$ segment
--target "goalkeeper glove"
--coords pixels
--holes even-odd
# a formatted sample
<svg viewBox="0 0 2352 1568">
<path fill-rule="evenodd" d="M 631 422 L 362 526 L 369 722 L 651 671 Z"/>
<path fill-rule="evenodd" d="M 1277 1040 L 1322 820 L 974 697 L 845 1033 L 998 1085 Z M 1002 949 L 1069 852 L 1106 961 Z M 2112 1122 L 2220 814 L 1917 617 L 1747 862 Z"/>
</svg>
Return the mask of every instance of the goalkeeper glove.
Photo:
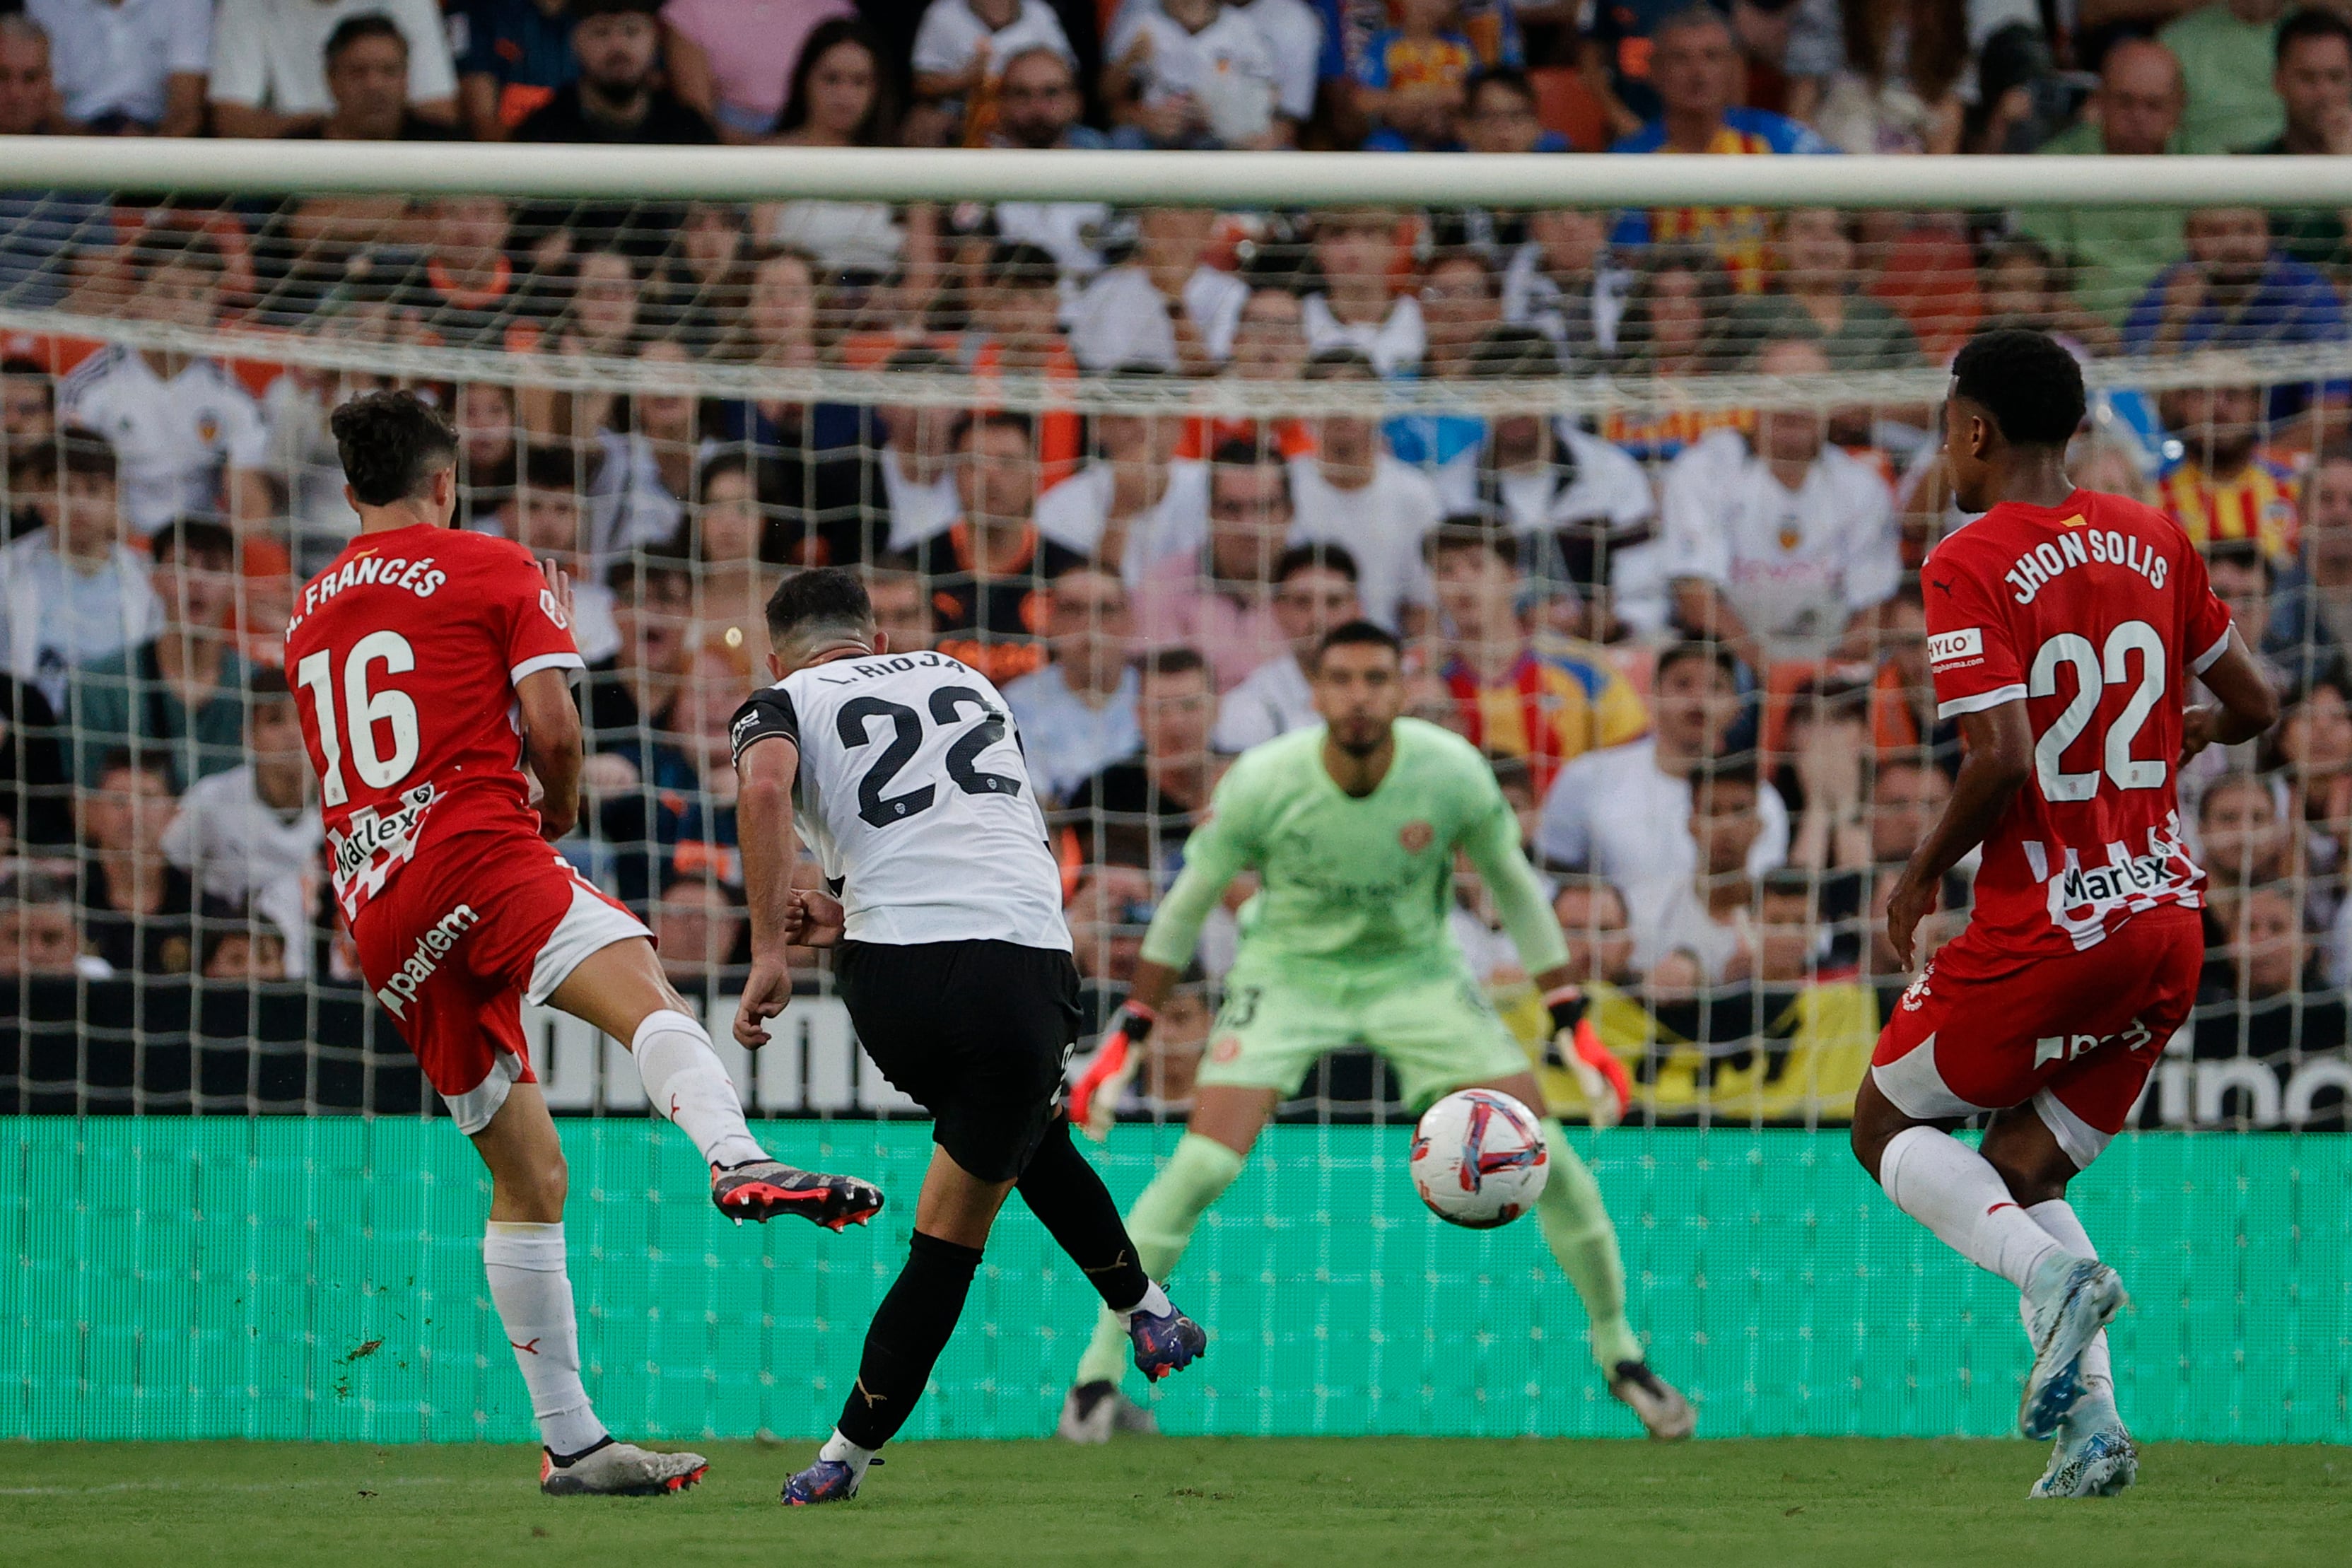
<svg viewBox="0 0 2352 1568">
<path fill-rule="evenodd" d="M 1131 1000 L 1120 1005 L 1098 1049 L 1070 1089 L 1068 1114 L 1071 1121 L 1097 1142 L 1104 1140 L 1115 1120 L 1118 1102 L 1140 1063 L 1139 1050 L 1158 1019 L 1155 1010 Z"/>
<path fill-rule="evenodd" d="M 1587 1016 L 1587 1003 L 1578 988 L 1570 984 L 1546 994 L 1543 999 L 1550 1014 L 1553 1034 L 1546 1052 L 1546 1062 L 1573 1073 L 1587 1104 L 1591 1123 L 1597 1130 L 1613 1126 L 1622 1121 L 1630 1105 L 1632 1084 L 1624 1066 L 1601 1040 Z"/>
</svg>

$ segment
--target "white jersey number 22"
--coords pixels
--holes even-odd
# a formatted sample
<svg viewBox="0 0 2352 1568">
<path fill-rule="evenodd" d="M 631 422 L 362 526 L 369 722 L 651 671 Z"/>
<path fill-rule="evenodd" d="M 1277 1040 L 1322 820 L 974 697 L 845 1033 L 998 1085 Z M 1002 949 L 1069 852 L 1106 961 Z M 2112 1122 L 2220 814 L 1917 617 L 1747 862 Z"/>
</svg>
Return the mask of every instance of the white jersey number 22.
<svg viewBox="0 0 2352 1568">
<path fill-rule="evenodd" d="M 932 807 L 937 799 L 936 785 L 927 783 L 893 796 L 883 793 L 922 747 L 924 721 L 915 709 L 870 694 L 844 703 L 835 718 L 840 743 L 853 751 L 877 743 L 873 720 L 888 720 L 887 742 L 858 782 L 858 817 L 877 828 L 911 818 Z M 965 705 L 978 709 L 981 716 L 949 749 L 943 762 L 949 779 L 966 795 L 1018 795 L 1023 785 L 1018 778 L 981 771 L 973 765 L 980 752 L 1004 738 L 1007 723 L 981 693 L 968 687 L 948 686 L 934 689 L 927 703 L 932 721 L 943 729 L 957 724 Z"/>
</svg>

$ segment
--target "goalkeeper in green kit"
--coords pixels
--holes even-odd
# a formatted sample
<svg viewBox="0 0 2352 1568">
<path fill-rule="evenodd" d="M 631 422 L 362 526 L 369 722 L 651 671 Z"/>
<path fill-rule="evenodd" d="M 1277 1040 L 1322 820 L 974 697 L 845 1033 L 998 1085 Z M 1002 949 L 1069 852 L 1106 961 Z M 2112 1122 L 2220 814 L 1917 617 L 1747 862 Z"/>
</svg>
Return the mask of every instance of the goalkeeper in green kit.
<svg viewBox="0 0 2352 1568">
<path fill-rule="evenodd" d="M 1072 1097 L 1071 1120 L 1100 1133 L 1139 1046 L 1193 953 L 1202 923 L 1237 874 L 1255 869 L 1263 886 L 1241 912 L 1241 943 L 1198 1075 L 1193 1113 L 1171 1159 L 1127 1215 L 1140 1265 L 1155 1279 L 1173 1268 L 1202 1215 L 1237 1175 L 1265 1121 L 1327 1051 L 1362 1042 L 1390 1063 L 1414 1112 L 1459 1088 L 1496 1088 L 1539 1111 L 1545 1102 L 1524 1053 L 1479 988 L 1448 929 L 1457 847 L 1485 879 L 1519 954 L 1551 1009 L 1559 1053 L 1610 1109 L 1622 1110 L 1623 1072 L 1580 1024 L 1583 1003 L 1570 981 L 1564 936 L 1521 849 L 1517 820 L 1480 752 L 1443 727 L 1400 716 L 1406 696 L 1397 638 L 1362 620 L 1328 633 L 1317 653 L 1311 689 L 1323 726 L 1290 732 L 1243 754 L 1216 790 L 1209 817 L 1185 842 L 1185 866 L 1150 924 L 1129 999 Z M 1625 1317 L 1623 1265 L 1597 1184 L 1552 1120 L 1545 1119 L 1551 1172 L 1536 1210 L 1545 1241 L 1580 1293 L 1591 1321 L 1591 1349 L 1613 1395 L 1631 1407 L 1654 1438 L 1689 1436 L 1696 1416 L 1683 1395 L 1651 1371 Z M 1101 1441 L 1135 1420 L 1118 1385 L 1129 1347 L 1124 1325 L 1106 1316 L 1080 1363 L 1058 1430 L 1073 1441 Z"/>
</svg>

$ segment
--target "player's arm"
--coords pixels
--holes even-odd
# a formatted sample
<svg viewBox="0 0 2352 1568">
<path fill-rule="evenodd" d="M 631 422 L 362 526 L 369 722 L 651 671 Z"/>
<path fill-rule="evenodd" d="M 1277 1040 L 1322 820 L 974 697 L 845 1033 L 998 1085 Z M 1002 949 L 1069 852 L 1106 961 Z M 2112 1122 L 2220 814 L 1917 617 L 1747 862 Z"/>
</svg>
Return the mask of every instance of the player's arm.
<svg viewBox="0 0 2352 1568">
<path fill-rule="evenodd" d="M 1185 865 L 1158 909 L 1148 930 L 1127 996 L 1104 1035 L 1101 1046 L 1072 1087 L 1067 1105 L 1071 1121 L 1099 1139 L 1107 1134 L 1119 1089 L 1134 1070 L 1133 1049 L 1147 1040 L 1160 1012 L 1196 951 L 1201 930 L 1230 884 L 1250 863 L 1250 849 L 1236 820 L 1244 814 L 1240 805 L 1243 775 L 1237 768 L 1218 786 L 1209 820 L 1194 830 L 1185 841 Z"/>
<path fill-rule="evenodd" d="M 1916 925 L 1935 907 L 1937 890 L 1945 876 L 1994 828 L 2032 773 L 2034 742 L 2024 698 L 2019 697 L 1957 717 L 1967 751 L 1942 817 L 1904 868 L 1891 898 L 1887 917 L 1890 943 L 1905 968 L 1912 966 Z"/>
<path fill-rule="evenodd" d="M 803 930 L 809 922 L 791 879 L 798 854 L 792 798 L 801 756 L 796 712 L 787 693 L 772 688 L 756 694 L 738 710 L 730 729 L 738 780 L 737 832 L 750 931 L 751 963 L 733 1027 L 735 1039 L 753 1050 L 767 1043 L 766 1021 L 783 1012 L 793 993 L 788 949 L 794 942 L 818 940 L 818 933 Z M 828 899 L 818 918 L 829 927 L 837 920 L 838 907 Z"/>
<path fill-rule="evenodd" d="M 1491 796 L 1477 822 L 1461 841 L 1462 848 L 1484 881 L 1517 952 L 1546 1003 L 1553 1032 L 1548 1058 L 1576 1075 L 1597 1125 L 1614 1125 L 1630 1102 L 1631 1082 L 1625 1070 L 1585 1021 L 1586 1004 L 1575 978 L 1559 919 L 1521 846 L 1517 817 L 1489 774 L 1484 775 L 1484 793 Z"/>
<path fill-rule="evenodd" d="M 539 803 L 542 837 L 551 841 L 563 837 L 576 826 L 583 757 L 580 720 L 564 668 L 549 668 L 530 672 L 514 687 L 523 727 L 526 762 L 544 792 Z"/>
<path fill-rule="evenodd" d="M 2275 694 L 2234 625 L 2230 630 L 2217 658 L 2198 675 L 2218 701 L 2185 708 L 2182 718 L 2183 744 L 2180 761 L 2186 763 L 2210 745 L 2235 745 L 2257 738 L 2278 721 L 2278 705 Z"/>
</svg>

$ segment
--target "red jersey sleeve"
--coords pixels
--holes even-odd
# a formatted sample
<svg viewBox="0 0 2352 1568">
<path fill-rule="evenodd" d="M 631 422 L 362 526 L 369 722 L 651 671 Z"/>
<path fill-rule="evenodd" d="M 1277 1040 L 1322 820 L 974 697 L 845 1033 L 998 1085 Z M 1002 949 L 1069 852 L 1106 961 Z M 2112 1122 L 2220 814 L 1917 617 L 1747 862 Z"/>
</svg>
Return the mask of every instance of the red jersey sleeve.
<svg viewBox="0 0 2352 1568">
<path fill-rule="evenodd" d="M 584 668 L 567 618 L 535 563 L 520 554 L 512 568 L 500 573 L 496 596 L 505 622 L 506 658 L 512 684 L 542 668 Z"/>
<path fill-rule="evenodd" d="M 2012 641 L 2008 618 L 1997 596 L 1961 552 L 1954 559 L 1935 555 L 1922 568 L 1929 664 L 1939 719 L 1948 720 L 2028 697 L 2025 667 Z"/>
<path fill-rule="evenodd" d="M 2179 568 L 2181 574 L 2180 590 L 2183 611 L 2182 643 L 2179 653 L 2193 674 L 2201 675 L 2220 658 L 2227 647 L 2233 617 L 2210 587 L 2209 572 L 2203 557 L 2193 549 L 2182 551 Z"/>
</svg>

